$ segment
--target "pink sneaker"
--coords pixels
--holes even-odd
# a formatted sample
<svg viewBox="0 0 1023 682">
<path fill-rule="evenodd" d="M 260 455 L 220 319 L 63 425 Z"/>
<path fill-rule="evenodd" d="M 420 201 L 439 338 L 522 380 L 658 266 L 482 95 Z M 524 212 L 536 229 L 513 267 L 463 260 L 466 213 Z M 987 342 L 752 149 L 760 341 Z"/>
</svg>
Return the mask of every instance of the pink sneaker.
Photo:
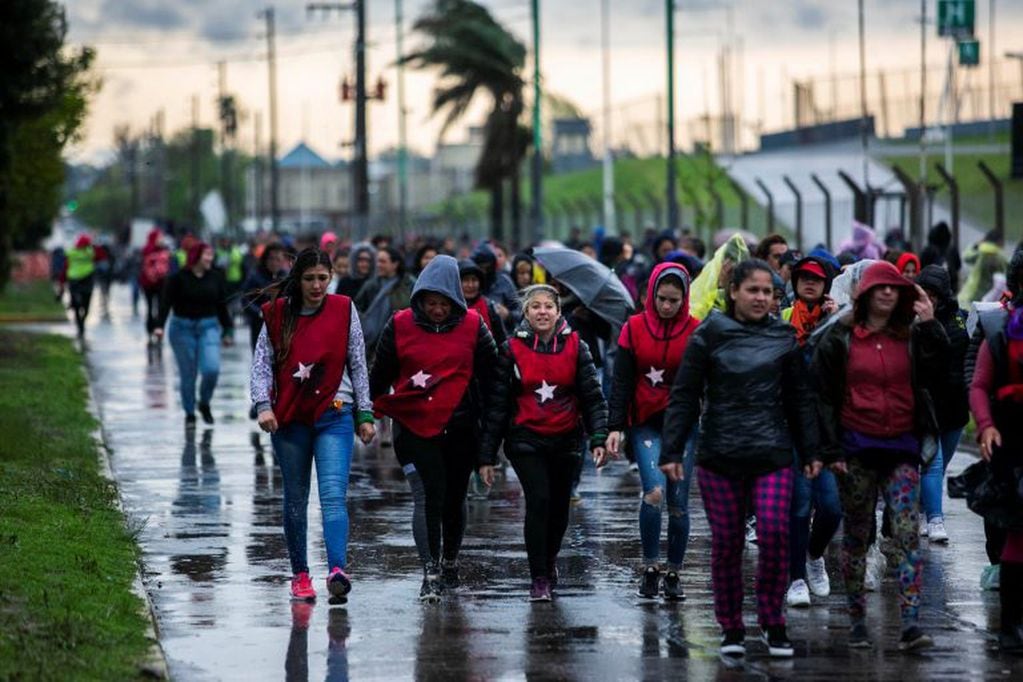
<svg viewBox="0 0 1023 682">
<path fill-rule="evenodd" d="M 333 599 L 343 599 L 351 590 L 351 581 L 349 576 L 339 567 L 334 566 L 331 570 L 326 580 L 327 589 Z"/>
<path fill-rule="evenodd" d="M 312 581 L 307 571 L 294 575 L 291 581 L 291 595 L 292 599 L 306 601 L 312 601 L 316 599 L 316 593 L 312 585 Z"/>
</svg>

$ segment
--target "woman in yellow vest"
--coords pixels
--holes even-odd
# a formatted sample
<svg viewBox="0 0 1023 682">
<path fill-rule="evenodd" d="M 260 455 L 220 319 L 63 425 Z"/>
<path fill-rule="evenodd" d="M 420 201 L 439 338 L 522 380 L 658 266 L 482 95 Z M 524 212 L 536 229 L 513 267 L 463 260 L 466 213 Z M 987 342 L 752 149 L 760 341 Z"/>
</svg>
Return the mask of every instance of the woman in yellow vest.
<svg viewBox="0 0 1023 682">
<path fill-rule="evenodd" d="M 70 298 L 70 304 L 74 314 L 79 338 L 84 337 L 84 324 L 89 310 L 94 283 L 95 261 L 95 251 L 90 237 L 86 234 L 81 234 L 74 247 L 68 250 L 66 264 L 66 276 Z"/>
</svg>

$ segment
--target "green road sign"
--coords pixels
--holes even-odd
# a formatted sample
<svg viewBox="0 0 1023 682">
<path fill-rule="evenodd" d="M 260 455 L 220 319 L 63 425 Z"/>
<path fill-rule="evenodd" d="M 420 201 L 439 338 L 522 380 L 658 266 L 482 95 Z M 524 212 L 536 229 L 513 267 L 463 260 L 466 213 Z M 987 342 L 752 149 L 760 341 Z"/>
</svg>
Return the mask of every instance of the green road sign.
<svg viewBox="0 0 1023 682">
<path fill-rule="evenodd" d="M 938 0 L 938 35 L 944 37 L 954 37 L 959 38 L 970 37 L 974 36 L 975 15 L 975 0 Z"/>
<path fill-rule="evenodd" d="M 979 41 L 974 39 L 961 40 L 957 42 L 959 59 L 959 66 L 975 66 L 979 65 L 980 57 L 980 48 Z"/>
</svg>

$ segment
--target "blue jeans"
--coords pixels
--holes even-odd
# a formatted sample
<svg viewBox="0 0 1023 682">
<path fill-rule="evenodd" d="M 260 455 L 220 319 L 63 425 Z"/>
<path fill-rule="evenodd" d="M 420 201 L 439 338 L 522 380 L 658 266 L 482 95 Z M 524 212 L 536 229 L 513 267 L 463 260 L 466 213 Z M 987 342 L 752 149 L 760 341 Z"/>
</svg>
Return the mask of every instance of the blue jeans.
<svg viewBox="0 0 1023 682">
<path fill-rule="evenodd" d="M 837 531 L 843 516 L 843 512 L 836 479 L 832 471 L 824 467 L 814 480 L 806 479 L 799 464 L 795 464 L 793 494 L 790 516 L 790 577 L 792 581 L 806 578 L 805 562 L 807 554 L 815 558 L 820 558 Z M 811 531 L 811 514 L 813 514 L 813 522 Z"/>
<path fill-rule="evenodd" d="M 942 497 L 944 477 L 951 460 L 954 455 L 962 434 L 962 428 L 941 433 L 939 439 L 939 448 L 929 465 L 923 470 L 921 478 L 921 505 L 928 521 L 943 517 Z"/>
<path fill-rule="evenodd" d="M 685 477 L 679 482 L 670 482 L 658 466 L 662 443 L 660 430 L 645 425 L 629 429 L 630 446 L 639 469 L 643 493 L 639 514 L 640 533 L 644 563 L 653 564 L 659 560 L 662 510 L 665 501 L 668 508 L 668 563 L 677 567 L 683 563 L 690 535 L 690 519 L 688 513 L 688 501 L 694 461 L 695 430 L 687 443 L 684 464 Z"/>
<path fill-rule="evenodd" d="M 354 428 L 351 408 L 347 405 L 340 410 L 329 408 L 312 427 L 298 423 L 287 424 L 271 436 L 276 459 L 281 470 L 284 486 L 284 528 L 293 574 L 308 572 L 307 551 L 307 508 L 311 482 L 311 467 L 315 461 L 324 535 L 329 568 L 345 567 L 349 527 L 346 498 L 354 441 Z"/>
<path fill-rule="evenodd" d="M 213 317 L 194 319 L 173 316 L 169 324 L 168 337 L 178 366 L 182 406 L 186 414 L 190 415 L 194 414 L 196 400 L 195 393 L 196 375 L 200 374 L 199 402 L 206 405 L 210 402 L 219 377 L 221 329 L 217 318 Z"/>
</svg>

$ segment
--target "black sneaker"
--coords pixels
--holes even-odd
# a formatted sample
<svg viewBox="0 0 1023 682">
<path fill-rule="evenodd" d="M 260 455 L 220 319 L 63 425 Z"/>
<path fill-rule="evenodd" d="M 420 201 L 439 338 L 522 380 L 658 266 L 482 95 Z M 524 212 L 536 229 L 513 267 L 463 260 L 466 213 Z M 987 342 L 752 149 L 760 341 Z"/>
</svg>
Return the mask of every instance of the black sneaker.
<svg viewBox="0 0 1023 682">
<path fill-rule="evenodd" d="M 445 589 L 454 589 L 460 586 L 459 568 L 456 561 L 443 561 L 441 568 L 441 578 Z"/>
<path fill-rule="evenodd" d="M 786 633 L 786 629 L 784 625 L 776 625 L 774 626 L 767 626 L 762 634 L 762 641 L 768 646 L 768 652 L 771 657 L 781 657 L 785 658 L 792 657 L 794 653 L 794 648 Z"/>
<path fill-rule="evenodd" d="M 196 416 L 193 414 L 186 414 L 185 419 L 185 423 L 186 427 L 194 427 L 196 424 Z"/>
<path fill-rule="evenodd" d="M 663 595 L 665 600 L 670 601 L 681 601 L 685 599 L 683 588 L 681 582 L 680 577 L 676 571 L 669 571 L 664 575 L 663 588 Z"/>
<path fill-rule="evenodd" d="M 211 411 L 210 405 L 206 403 L 198 403 L 198 409 L 202 417 L 205 424 L 211 425 L 215 423 L 215 421 Z"/>
<path fill-rule="evenodd" d="M 933 641 L 931 637 L 926 634 L 917 626 L 912 626 L 903 630 L 898 646 L 900 651 L 914 651 L 929 648 L 933 646 Z"/>
<path fill-rule="evenodd" d="M 868 649 L 872 648 L 872 642 L 865 624 L 863 623 L 856 623 L 851 627 L 848 646 L 855 649 Z"/>
<path fill-rule="evenodd" d="M 638 589 L 637 593 L 639 597 L 647 599 L 656 599 L 660 590 L 660 573 L 657 567 L 653 566 L 649 566 L 645 570 Z"/>
<path fill-rule="evenodd" d="M 745 649 L 745 630 L 740 628 L 725 630 L 723 633 L 720 649 L 721 654 L 727 656 L 744 656 L 746 652 Z"/>
<path fill-rule="evenodd" d="M 1016 626 L 1006 630 L 999 631 L 998 642 L 999 650 L 1005 653 L 1015 654 L 1019 654 L 1023 653 L 1023 626 Z"/>
<path fill-rule="evenodd" d="M 424 577 L 419 596 L 420 602 L 433 604 L 440 602 L 443 589 L 441 574 L 438 572 L 427 572 Z"/>
</svg>

